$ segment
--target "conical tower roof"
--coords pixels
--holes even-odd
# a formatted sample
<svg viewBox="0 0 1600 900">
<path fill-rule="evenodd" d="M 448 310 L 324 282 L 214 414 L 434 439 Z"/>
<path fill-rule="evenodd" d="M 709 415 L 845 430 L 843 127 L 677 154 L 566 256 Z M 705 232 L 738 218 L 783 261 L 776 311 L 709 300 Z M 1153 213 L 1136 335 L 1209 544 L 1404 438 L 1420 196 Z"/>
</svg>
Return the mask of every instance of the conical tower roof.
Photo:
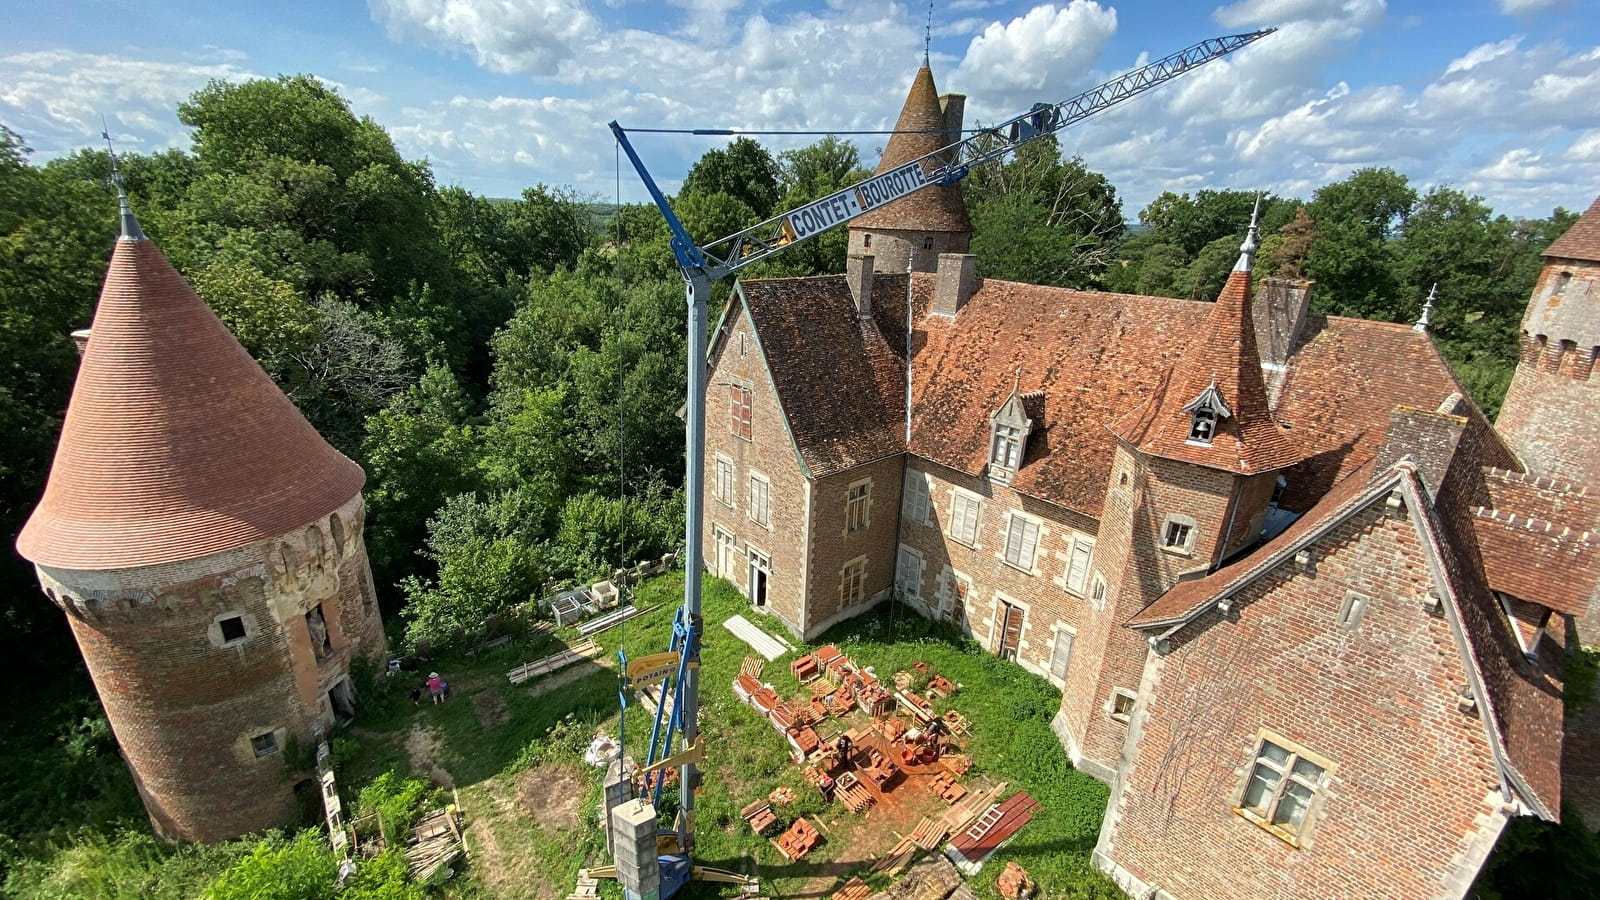
<svg viewBox="0 0 1600 900">
<path fill-rule="evenodd" d="M 960 135 L 943 133 L 946 124 L 931 70 L 925 63 L 917 72 L 895 127 L 896 134 L 890 137 L 875 173 L 881 174 L 940 149 L 959 139 Z M 971 226 L 959 186 L 936 186 L 922 189 L 906 197 L 865 213 L 851 222 L 851 229 L 944 232 L 970 232 Z"/>
<path fill-rule="evenodd" d="M 45 566 L 92 571 L 128 568 L 192 559 L 288 534 L 334 511 L 360 492 L 365 476 L 360 467 L 327 444 L 124 210 L 123 233 L 114 250 L 44 495 L 20 534 L 16 547 L 25 558 Z"/>
<path fill-rule="evenodd" d="M 1546 257 L 1574 259 L 1589 262 L 1600 262 L 1600 197 L 1597 197 L 1585 213 L 1581 215 L 1577 222 L 1541 254 Z"/>
<path fill-rule="evenodd" d="M 1251 311 L 1251 270 L 1257 230 L 1253 221 L 1238 261 L 1200 330 L 1188 338 L 1183 357 L 1170 369 L 1150 398 L 1109 426 L 1116 435 L 1144 453 L 1250 475 L 1283 468 L 1303 459 L 1297 442 L 1273 419 L 1262 374 Z M 1195 407 L 1205 405 L 1220 411 L 1210 443 L 1190 440 Z"/>
</svg>

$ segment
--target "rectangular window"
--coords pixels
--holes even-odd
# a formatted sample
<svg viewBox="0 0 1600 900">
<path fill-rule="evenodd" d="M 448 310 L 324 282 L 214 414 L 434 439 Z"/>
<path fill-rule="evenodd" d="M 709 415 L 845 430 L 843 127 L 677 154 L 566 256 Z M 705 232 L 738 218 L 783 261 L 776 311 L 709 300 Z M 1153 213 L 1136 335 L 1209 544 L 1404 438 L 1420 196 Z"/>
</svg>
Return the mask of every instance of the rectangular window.
<svg viewBox="0 0 1600 900">
<path fill-rule="evenodd" d="M 945 618 L 965 627 L 966 603 L 971 591 L 971 580 L 946 568 L 945 577 L 941 586 L 942 595 L 940 599 L 941 610 Z"/>
<path fill-rule="evenodd" d="M 865 529 L 869 523 L 869 502 L 871 484 L 869 480 L 850 486 L 847 491 L 846 508 L 846 531 L 851 533 Z"/>
<path fill-rule="evenodd" d="M 242 616 L 231 616 L 218 621 L 224 643 L 230 643 L 243 640 L 248 634 Z"/>
<path fill-rule="evenodd" d="M 748 516 L 751 520 L 764 527 L 768 527 L 770 522 L 770 483 L 765 477 L 758 474 L 751 474 L 749 485 L 749 495 Z"/>
<path fill-rule="evenodd" d="M 1107 590 L 1107 586 L 1103 577 L 1097 572 L 1093 576 L 1090 594 L 1090 599 L 1093 606 L 1097 609 L 1103 608 Z"/>
<path fill-rule="evenodd" d="M 896 578 L 896 586 L 902 597 L 910 599 L 920 599 L 920 591 L 923 567 L 923 559 L 920 553 L 902 545 L 898 551 Z"/>
<path fill-rule="evenodd" d="M 861 602 L 865 596 L 864 589 L 866 562 L 866 557 L 861 557 L 846 564 L 841 573 L 840 596 L 841 607 L 847 606 Z"/>
<path fill-rule="evenodd" d="M 1164 549 L 1175 552 L 1188 553 L 1192 551 L 1195 535 L 1196 521 L 1187 516 L 1169 515 L 1165 519 L 1162 531 L 1162 545 Z"/>
<path fill-rule="evenodd" d="M 1305 752 L 1285 741 L 1262 738 L 1240 802 L 1240 811 L 1253 821 L 1292 841 L 1306 829 L 1313 799 L 1324 786 L 1327 767 L 1324 760 L 1306 758 Z"/>
<path fill-rule="evenodd" d="M 1031 572 L 1037 547 L 1039 527 L 1038 523 L 1017 514 L 1012 514 L 1009 521 L 1004 550 L 1004 560 L 1009 564 L 1022 570 Z"/>
<path fill-rule="evenodd" d="M 958 492 L 953 495 L 950 528 L 950 538 L 970 546 L 976 545 L 981 504 L 978 499 L 964 493 Z"/>
<path fill-rule="evenodd" d="M 1352 591 L 1346 593 L 1338 618 L 1338 624 L 1345 629 L 1354 630 L 1358 627 L 1369 602 L 1369 598 L 1361 594 Z"/>
<path fill-rule="evenodd" d="M 1073 541 L 1066 567 L 1065 580 L 1067 589 L 1082 596 L 1088 583 L 1088 576 L 1095 542 L 1091 539 L 1079 537 Z"/>
<path fill-rule="evenodd" d="M 907 469 L 905 479 L 903 514 L 907 521 L 916 524 L 926 524 L 930 505 L 929 491 L 926 476 L 919 472 Z"/>
<path fill-rule="evenodd" d="M 995 425 L 994 428 L 990 462 L 994 465 L 1015 471 L 1019 466 L 1020 462 L 1021 433 L 1020 429 L 1007 425 Z"/>
<path fill-rule="evenodd" d="M 255 757 L 260 758 L 277 753 L 279 748 L 276 736 L 274 732 L 269 731 L 252 737 L 251 742 Z"/>
<path fill-rule="evenodd" d="M 717 500 L 730 507 L 734 505 L 734 490 L 733 486 L 734 466 L 731 459 L 719 455 L 715 460 L 716 473 L 714 484 L 714 494 Z"/>
<path fill-rule="evenodd" d="M 751 421 L 751 392 L 749 388 L 736 385 L 731 385 L 730 392 L 731 430 L 734 435 L 748 441 L 752 440 Z"/>
<path fill-rule="evenodd" d="M 1065 682 L 1070 661 L 1075 634 L 1063 628 L 1056 632 L 1050 665 L 1050 673 L 1053 678 Z"/>
<path fill-rule="evenodd" d="M 1120 688 L 1114 691 L 1109 703 L 1109 714 L 1112 719 L 1124 724 L 1129 723 L 1136 701 L 1136 694 Z"/>
</svg>

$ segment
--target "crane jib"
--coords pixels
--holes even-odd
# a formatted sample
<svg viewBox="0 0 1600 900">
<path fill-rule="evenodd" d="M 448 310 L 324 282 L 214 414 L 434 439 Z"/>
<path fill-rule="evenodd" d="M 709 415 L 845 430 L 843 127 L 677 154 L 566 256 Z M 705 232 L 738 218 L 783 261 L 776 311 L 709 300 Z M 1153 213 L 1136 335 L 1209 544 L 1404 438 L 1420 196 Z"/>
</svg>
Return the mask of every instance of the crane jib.
<svg viewBox="0 0 1600 900">
<path fill-rule="evenodd" d="M 929 180 L 923 170 L 921 161 L 913 161 L 867 180 L 794 211 L 786 215 L 787 235 L 791 240 L 803 239 L 861 214 L 911 193 L 927 185 Z"/>
</svg>

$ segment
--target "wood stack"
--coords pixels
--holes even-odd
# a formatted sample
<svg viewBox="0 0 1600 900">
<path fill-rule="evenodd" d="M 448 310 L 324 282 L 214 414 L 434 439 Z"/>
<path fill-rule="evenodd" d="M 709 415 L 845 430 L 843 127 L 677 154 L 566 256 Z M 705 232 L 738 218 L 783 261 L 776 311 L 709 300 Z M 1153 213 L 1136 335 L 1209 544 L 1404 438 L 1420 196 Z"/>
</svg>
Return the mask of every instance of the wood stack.
<svg viewBox="0 0 1600 900">
<path fill-rule="evenodd" d="M 932 790 L 945 801 L 952 804 L 964 797 L 968 792 L 966 788 L 957 781 L 957 777 L 954 773 L 946 772 L 936 775 L 931 783 Z"/>
<path fill-rule="evenodd" d="M 536 677 L 551 673 L 574 663 L 600 655 L 602 650 L 591 637 L 586 639 L 559 652 L 532 662 L 511 669 L 508 673 L 508 678 L 512 683 L 519 684 Z"/>
<path fill-rule="evenodd" d="M 873 867 L 873 871 L 882 872 L 891 877 L 897 876 L 913 859 L 919 848 L 917 844 L 910 838 L 903 838 L 882 858 Z"/>
<path fill-rule="evenodd" d="M 594 900 L 598 895 L 599 880 L 590 876 L 588 868 L 579 869 L 577 881 L 573 892 L 569 894 L 567 900 Z"/>
<path fill-rule="evenodd" d="M 405 854 L 409 874 L 413 881 L 425 884 L 430 882 L 464 852 L 462 841 L 453 813 L 448 810 L 438 810 L 424 817 L 413 829 Z"/>
<path fill-rule="evenodd" d="M 867 788 L 858 781 L 854 773 L 847 772 L 839 776 L 836 782 L 836 794 L 848 808 L 855 812 L 861 813 L 875 804 L 876 798 Z"/>
<path fill-rule="evenodd" d="M 942 821 L 924 817 L 909 837 L 919 847 L 925 850 L 932 850 L 943 842 L 948 833 Z"/>
</svg>

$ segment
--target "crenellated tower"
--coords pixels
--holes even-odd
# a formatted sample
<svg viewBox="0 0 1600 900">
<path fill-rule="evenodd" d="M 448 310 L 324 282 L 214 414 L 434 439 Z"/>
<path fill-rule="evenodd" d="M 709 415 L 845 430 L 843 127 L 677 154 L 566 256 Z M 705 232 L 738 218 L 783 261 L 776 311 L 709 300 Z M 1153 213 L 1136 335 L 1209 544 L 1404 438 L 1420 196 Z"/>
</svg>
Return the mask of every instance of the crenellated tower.
<svg viewBox="0 0 1600 900">
<path fill-rule="evenodd" d="M 18 537 L 17 550 L 34 564 L 46 596 L 65 612 L 154 827 L 172 840 L 217 841 L 293 821 L 300 776 L 286 752 L 295 744 L 309 752 L 315 738 L 352 713 L 357 690 L 350 677 L 357 658 L 381 659 L 386 646 L 363 538 L 362 470 L 324 441 L 142 231 L 123 197 L 121 228 L 87 341 L 44 496 Z"/>
<path fill-rule="evenodd" d="M 1518 366 L 1496 422 L 1496 429 L 1506 438 L 1527 468 L 1535 474 L 1590 485 L 1600 484 L 1600 432 L 1593 424 L 1600 416 L 1600 380 L 1594 376 L 1600 348 L 1600 201 L 1599 197 L 1569 230 L 1543 252 L 1545 262 L 1522 322 Z"/>
</svg>

